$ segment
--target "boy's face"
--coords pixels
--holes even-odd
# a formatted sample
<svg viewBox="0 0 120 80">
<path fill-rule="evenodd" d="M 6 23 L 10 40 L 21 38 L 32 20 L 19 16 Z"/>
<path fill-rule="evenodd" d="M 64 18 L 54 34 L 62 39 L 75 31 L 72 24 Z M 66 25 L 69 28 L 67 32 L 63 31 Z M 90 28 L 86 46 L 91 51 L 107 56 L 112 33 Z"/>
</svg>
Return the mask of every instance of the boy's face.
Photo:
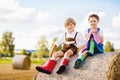
<svg viewBox="0 0 120 80">
<path fill-rule="evenodd" d="M 75 25 L 72 23 L 70 22 L 64 27 L 70 32 L 74 31 Z"/>
<path fill-rule="evenodd" d="M 91 27 L 97 27 L 98 21 L 95 17 L 90 17 L 89 22 Z"/>
</svg>

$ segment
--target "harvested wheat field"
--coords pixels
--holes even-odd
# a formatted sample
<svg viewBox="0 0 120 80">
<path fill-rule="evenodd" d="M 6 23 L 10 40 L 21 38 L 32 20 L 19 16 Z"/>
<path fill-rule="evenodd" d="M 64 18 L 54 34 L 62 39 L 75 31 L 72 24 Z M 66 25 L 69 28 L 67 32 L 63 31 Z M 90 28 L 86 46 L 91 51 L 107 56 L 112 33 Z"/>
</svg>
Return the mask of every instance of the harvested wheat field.
<svg viewBox="0 0 120 80">
<path fill-rule="evenodd" d="M 12 64 L 0 64 L 0 80 L 33 80 L 33 78 L 37 73 L 38 72 L 34 69 L 36 65 L 31 65 L 31 69 L 27 70 L 23 70 L 15 69 L 12 68 Z"/>
<path fill-rule="evenodd" d="M 69 63 L 66 70 L 63 74 L 60 75 L 56 74 L 56 70 L 58 69 L 60 61 L 61 61 L 61 58 L 58 62 L 55 67 L 53 71 L 50 75 L 39 72 L 39 73 L 35 70 L 35 66 L 39 65 L 37 64 L 38 65 L 33 64 L 35 65 L 32 64 L 30 70 L 24 70 L 14 69 L 12 68 L 12 64 L 0 64 L 0 80 L 115 80 L 119 80 L 120 71 L 119 68 L 118 63 L 119 65 L 119 59 L 113 57 L 119 53 L 113 52 L 110 53 L 105 53 L 96 55 L 92 57 L 88 57 L 85 61 L 85 62 L 81 67 L 80 69 L 74 69 L 73 66 L 75 61 L 78 56 L 78 55 L 73 56 L 69 62 Z M 113 75 L 115 76 L 112 76 L 113 72 L 112 71 L 117 72 L 115 71 L 113 70 L 118 70 L 116 71 L 118 72 Z M 116 63 L 115 68 L 115 69 L 112 67 L 114 62 Z M 107 77 L 106 74 L 106 72 L 107 73 Z M 113 59 L 113 63 L 112 61 Z M 117 64 L 116 62 L 117 60 Z M 106 79 L 105 78 L 106 75 Z M 117 77 L 118 79 L 116 79 Z"/>
</svg>

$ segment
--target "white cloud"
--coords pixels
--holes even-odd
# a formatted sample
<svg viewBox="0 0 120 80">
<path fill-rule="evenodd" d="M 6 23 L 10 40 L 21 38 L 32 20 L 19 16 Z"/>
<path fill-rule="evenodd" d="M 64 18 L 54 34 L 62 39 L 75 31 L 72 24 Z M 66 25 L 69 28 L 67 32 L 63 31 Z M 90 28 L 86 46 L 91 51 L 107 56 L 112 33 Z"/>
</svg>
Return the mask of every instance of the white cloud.
<svg viewBox="0 0 120 80">
<path fill-rule="evenodd" d="M 10 11 L 14 10 L 18 7 L 18 3 L 16 2 L 19 0 L 0 0 L 0 11 Z"/>
<path fill-rule="evenodd" d="M 103 11 L 95 12 L 92 11 L 88 12 L 87 16 L 86 16 L 88 20 L 88 16 L 92 14 L 96 14 L 101 18 L 103 18 L 106 14 L 107 13 Z"/>
<path fill-rule="evenodd" d="M 111 40 L 120 40 L 120 38 L 118 34 L 119 32 L 113 29 L 111 29 L 108 31 L 104 30 L 104 35 L 107 41 L 108 39 L 108 41 Z M 120 31 L 120 30 L 119 29 L 119 31 Z"/>
<path fill-rule="evenodd" d="M 106 41 L 109 41 L 114 45 L 115 49 L 119 49 L 120 47 L 120 42 L 119 44 L 120 40 L 119 34 L 120 30 L 120 29 L 117 29 L 113 27 L 109 28 L 104 28 L 104 41 L 105 39 L 104 43 L 106 43 Z"/>
<path fill-rule="evenodd" d="M 23 7 L 19 6 L 18 1 L 19 0 L 0 0 L 0 21 L 3 22 L 21 22 L 28 21 L 41 22 L 47 20 L 51 15 L 49 13 L 38 10 L 34 8 L 28 7 Z"/>
<path fill-rule="evenodd" d="M 111 40 L 112 43 L 115 49 L 120 49 L 120 40 Z"/>
<path fill-rule="evenodd" d="M 118 28 L 120 28 L 120 14 L 119 12 L 118 16 L 114 16 L 112 19 L 112 26 Z"/>
<path fill-rule="evenodd" d="M 52 40 L 52 39 L 59 36 L 60 34 L 64 32 L 64 27 L 62 28 L 58 26 L 52 25 L 40 25 L 43 27 L 39 27 L 35 29 L 30 33 L 24 32 L 25 31 L 21 32 L 15 32 L 15 40 L 16 48 L 20 48 L 23 49 L 21 48 L 31 49 L 35 49 L 37 42 L 41 36 L 45 36 L 49 42 L 50 44 Z M 23 35 L 20 34 L 23 33 Z"/>
<path fill-rule="evenodd" d="M 46 19 L 49 17 L 51 17 L 48 13 L 40 11 L 38 11 L 37 16 L 36 14 L 35 18 L 37 22 L 42 21 L 48 20 Z"/>
<path fill-rule="evenodd" d="M 120 12 L 117 16 L 113 16 L 112 18 L 112 22 L 111 26 L 113 27 L 109 28 L 109 29 L 106 33 L 107 40 L 112 42 L 114 45 L 114 47 L 118 49 L 119 47 L 120 49 L 120 39 L 119 35 L 120 29 Z M 106 28 L 106 30 L 107 30 L 107 29 Z"/>
<path fill-rule="evenodd" d="M 84 33 L 85 29 L 89 28 L 89 26 L 88 19 L 89 15 L 93 14 L 97 14 L 100 18 L 103 18 L 106 14 L 107 13 L 102 11 L 98 12 L 95 12 L 92 11 L 88 12 L 86 16 L 85 16 L 80 24 L 80 27 L 78 28 L 81 28 L 77 30 L 80 30 L 81 33 Z"/>
<path fill-rule="evenodd" d="M 55 37 L 59 37 L 57 36 L 64 31 L 64 27 L 62 28 L 61 26 L 51 25 L 42 25 L 42 27 L 38 28 L 33 31 L 32 36 L 34 36 L 38 38 L 39 37 L 44 35 L 45 36 L 49 39 L 51 39 Z"/>
<path fill-rule="evenodd" d="M 8 30 L 12 31 L 15 37 L 15 40 L 16 48 L 27 48 L 31 49 L 35 48 L 35 44 L 36 44 L 40 36 L 44 35 L 49 39 L 51 39 L 55 37 L 58 37 L 60 33 L 61 33 L 65 30 L 63 26 L 50 25 L 44 24 L 43 26 L 43 22 L 51 21 L 50 20 L 51 17 L 52 19 L 54 14 L 52 15 L 47 12 L 41 11 L 35 8 L 31 7 L 24 7 L 20 6 L 18 2 L 20 0 L 0 0 L 0 38 L 3 32 L 7 30 Z M 105 40 L 111 40 L 115 45 L 115 46 L 119 47 L 118 43 L 120 42 L 120 37 L 118 35 L 120 31 L 120 30 L 116 30 L 112 28 L 110 28 L 110 30 L 103 28 L 105 31 Z M 80 25 L 79 30 L 76 26 L 76 29 L 80 31 L 82 33 L 84 33 L 84 30 L 89 27 L 88 20 L 88 16 L 93 13 L 99 14 L 100 18 L 104 18 L 105 15 L 106 17 L 106 13 L 104 11 L 94 12 L 90 11 L 84 18 L 81 22 Z M 120 12 L 119 15 L 112 18 L 112 26 L 116 28 L 120 27 Z M 52 21 L 55 22 L 57 21 Z M 105 20 L 104 22 L 106 22 Z M 24 23 L 21 23 L 22 22 Z M 26 22 L 28 23 L 25 23 Z M 39 24 L 36 24 L 37 23 Z M 34 30 L 31 30 L 32 29 Z"/>
<path fill-rule="evenodd" d="M 44 32 L 48 31 L 49 33 L 47 34 L 52 34 L 49 31 L 51 28 L 49 30 L 45 28 L 44 30 L 43 26 L 44 28 L 44 25 L 40 26 L 40 28 L 35 27 L 38 25 L 44 23 L 42 22 L 47 22 L 51 16 L 48 12 L 41 11 L 35 8 L 29 7 L 23 7 L 18 4 L 18 1 L 20 0 L 0 0 L 0 39 L 1 37 L 3 32 L 7 30 L 10 31 L 12 31 L 15 38 L 15 41 L 14 42 L 16 46 L 15 47 L 15 48 L 19 48 L 23 49 L 21 48 L 31 49 L 35 49 L 35 44 L 37 43 L 38 37 L 42 34 L 40 33 L 44 34 L 45 34 Z M 38 29 L 35 29 L 35 32 L 34 29 L 35 28 L 36 28 Z M 33 30 L 31 30 L 32 28 Z M 40 29 L 40 32 L 39 31 Z M 39 32 L 36 32 L 37 31 Z M 35 34 L 36 33 L 38 34 Z"/>
<path fill-rule="evenodd" d="M 37 39 L 35 39 L 35 38 L 31 36 L 32 37 L 28 37 L 24 38 L 26 37 L 20 38 L 22 37 L 18 38 L 20 37 L 16 37 L 14 42 L 15 44 L 15 48 L 18 49 L 24 49 L 22 48 L 27 49 L 37 49 L 35 48 L 37 43 Z"/>
</svg>

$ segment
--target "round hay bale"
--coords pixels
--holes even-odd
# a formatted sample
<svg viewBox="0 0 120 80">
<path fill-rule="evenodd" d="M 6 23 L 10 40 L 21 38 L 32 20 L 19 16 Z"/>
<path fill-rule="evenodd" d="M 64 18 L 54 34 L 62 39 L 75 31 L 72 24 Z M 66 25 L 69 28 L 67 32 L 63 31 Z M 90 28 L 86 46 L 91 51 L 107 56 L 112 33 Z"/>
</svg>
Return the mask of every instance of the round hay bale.
<svg viewBox="0 0 120 80">
<path fill-rule="evenodd" d="M 118 54 L 116 54 L 112 59 L 109 65 L 108 70 L 106 73 L 106 75 L 105 80 L 120 80 L 120 53 Z"/>
<path fill-rule="evenodd" d="M 17 55 L 13 57 L 12 61 L 12 65 L 14 69 L 30 69 L 31 63 L 30 57 L 23 55 Z"/>
</svg>

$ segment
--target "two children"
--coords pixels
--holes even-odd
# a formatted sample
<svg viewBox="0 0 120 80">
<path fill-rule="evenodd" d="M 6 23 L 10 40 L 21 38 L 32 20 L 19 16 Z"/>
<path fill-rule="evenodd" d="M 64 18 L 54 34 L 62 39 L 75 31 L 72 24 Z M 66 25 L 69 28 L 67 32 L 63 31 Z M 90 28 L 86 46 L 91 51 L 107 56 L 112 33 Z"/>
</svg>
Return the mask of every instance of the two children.
<svg viewBox="0 0 120 80">
<path fill-rule="evenodd" d="M 83 36 L 78 32 L 74 30 L 76 29 L 74 29 L 76 25 L 76 23 L 72 18 L 68 18 L 65 22 L 64 25 L 67 31 L 60 36 L 53 46 L 49 54 L 50 58 L 51 56 L 50 60 L 47 61 L 45 65 L 41 66 L 38 66 L 36 67 L 37 71 L 49 74 L 51 74 L 52 71 L 56 63 L 57 58 L 59 57 L 63 57 L 63 59 L 60 64 L 59 68 L 56 73 L 59 74 L 60 74 L 65 71 L 67 65 L 70 57 L 76 54 L 77 53 L 77 49 L 81 46 L 84 40 L 83 41 Z M 53 53 L 54 49 L 60 45 L 61 44 L 63 44 L 63 46 L 62 50 L 59 51 L 54 54 Z"/>
<path fill-rule="evenodd" d="M 75 31 L 76 22 L 71 18 L 69 18 L 65 21 L 64 25 L 67 31 L 60 36 L 53 46 L 49 54 L 49 55 L 51 58 L 42 66 L 37 66 L 36 69 L 37 71 L 49 74 L 51 74 L 52 71 L 56 63 L 57 58 L 59 57 L 63 57 L 63 58 L 60 64 L 59 68 L 56 73 L 59 74 L 60 74 L 65 71 L 66 67 L 71 56 L 75 55 L 77 52 L 77 50 L 83 43 L 84 42 L 83 37 L 80 32 Z M 81 54 L 78 59 L 77 59 L 75 63 L 74 68 L 78 69 L 79 68 L 81 63 L 88 55 L 92 56 L 96 53 L 103 53 L 103 33 L 101 29 L 100 28 L 99 29 L 97 25 L 99 21 L 99 17 L 95 14 L 93 14 L 89 16 L 88 20 L 90 24 L 90 28 L 86 31 L 85 35 L 86 39 L 86 43 L 87 44 L 83 45 L 82 49 L 79 53 Z M 59 51 L 54 54 L 53 53 L 54 49 L 60 45 L 61 44 L 63 44 L 63 46 L 62 50 Z"/>
</svg>

